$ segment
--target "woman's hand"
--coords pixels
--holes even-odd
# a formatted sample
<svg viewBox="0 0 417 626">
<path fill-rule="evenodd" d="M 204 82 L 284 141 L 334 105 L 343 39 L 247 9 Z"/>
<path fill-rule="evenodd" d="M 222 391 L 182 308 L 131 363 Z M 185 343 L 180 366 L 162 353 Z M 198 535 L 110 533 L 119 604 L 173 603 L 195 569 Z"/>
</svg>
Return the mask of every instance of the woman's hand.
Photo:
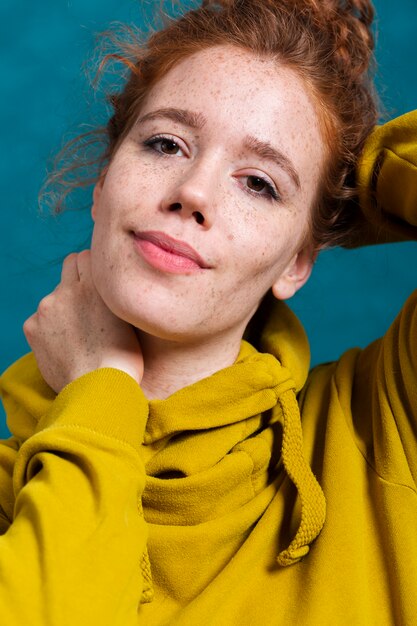
<svg viewBox="0 0 417 626">
<path fill-rule="evenodd" d="M 134 328 L 114 315 L 107 307 L 98 293 L 93 283 L 91 271 L 90 252 L 86 250 L 78 254 L 70 254 L 64 261 L 60 283 L 53 292 L 40 301 L 37 312 L 27 319 L 23 327 L 26 338 L 35 355 L 41 374 L 53 390 L 59 393 L 63 387 L 84 374 L 103 367 L 113 367 L 126 372 L 140 383 L 143 375 L 143 359 L 139 343 Z"/>
</svg>

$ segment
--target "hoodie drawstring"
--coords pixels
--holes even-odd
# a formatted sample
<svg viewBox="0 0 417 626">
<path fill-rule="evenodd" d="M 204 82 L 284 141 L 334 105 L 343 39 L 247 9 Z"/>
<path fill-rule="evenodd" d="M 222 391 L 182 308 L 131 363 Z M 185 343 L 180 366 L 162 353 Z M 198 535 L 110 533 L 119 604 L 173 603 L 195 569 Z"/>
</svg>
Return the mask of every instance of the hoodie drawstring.
<svg viewBox="0 0 417 626">
<path fill-rule="evenodd" d="M 326 501 L 322 490 L 304 456 L 300 412 L 294 390 L 291 389 L 282 393 L 278 399 L 282 411 L 283 425 L 282 459 L 285 470 L 297 489 L 301 504 L 301 521 L 295 536 L 286 550 L 280 552 L 277 558 L 278 565 L 287 566 L 297 562 L 309 552 L 309 545 L 319 534 L 324 524 L 326 513 Z"/>
</svg>

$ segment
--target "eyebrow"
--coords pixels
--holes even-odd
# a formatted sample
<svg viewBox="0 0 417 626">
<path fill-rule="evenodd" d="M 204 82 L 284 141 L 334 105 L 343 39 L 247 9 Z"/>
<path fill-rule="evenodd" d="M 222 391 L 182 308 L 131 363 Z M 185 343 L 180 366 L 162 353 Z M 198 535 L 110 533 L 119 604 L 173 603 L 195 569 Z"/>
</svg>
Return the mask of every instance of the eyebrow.
<svg viewBox="0 0 417 626">
<path fill-rule="evenodd" d="M 246 149 L 255 154 L 263 160 L 267 160 L 275 163 L 288 174 L 297 188 L 300 189 L 300 178 L 294 166 L 289 158 L 283 153 L 275 148 L 268 142 L 262 141 L 251 135 L 244 136 L 243 144 Z M 138 119 L 137 124 L 139 124 L 161 118 L 165 118 L 194 129 L 201 129 L 207 123 L 207 118 L 201 113 L 196 113 L 188 110 L 170 107 L 155 110 L 148 113 Z"/>
<path fill-rule="evenodd" d="M 160 118 L 169 119 L 180 124 L 185 125 L 194 129 L 201 129 L 207 121 L 204 115 L 200 113 L 196 113 L 183 109 L 169 107 L 160 109 L 150 112 L 139 118 L 137 122 L 138 124 Z"/>
</svg>

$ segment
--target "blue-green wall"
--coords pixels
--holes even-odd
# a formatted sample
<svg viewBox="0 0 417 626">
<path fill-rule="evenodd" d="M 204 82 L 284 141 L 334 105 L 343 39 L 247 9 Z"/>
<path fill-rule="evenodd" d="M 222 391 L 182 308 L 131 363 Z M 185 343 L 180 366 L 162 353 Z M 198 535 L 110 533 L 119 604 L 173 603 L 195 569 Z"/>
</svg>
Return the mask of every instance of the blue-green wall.
<svg viewBox="0 0 417 626">
<path fill-rule="evenodd" d="M 139 3 L 132 0 L 3 0 L 0 9 L 1 144 L 0 279 L 1 288 L 0 363 L 1 370 L 28 349 L 21 330 L 22 323 L 36 308 L 41 297 L 53 289 L 59 278 L 59 259 L 88 238 L 89 230 L 88 213 L 68 214 L 57 223 L 37 215 L 37 193 L 45 174 L 45 163 L 60 143 L 62 136 L 78 122 L 90 121 L 97 107 L 92 100 L 81 65 L 94 44 L 94 33 L 103 30 L 111 20 L 135 21 L 139 14 Z M 312 343 L 313 363 L 334 359 L 345 349 L 354 345 L 363 345 L 382 334 L 416 283 L 417 246 L 410 244 L 397 245 L 349 252 L 338 250 L 326 253 L 319 259 L 312 280 L 292 302 L 307 329 Z M 392 117 L 417 107 L 417 0 L 402 0 L 400 4 L 387 0 L 375 0 L 378 17 L 378 37 L 377 58 L 380 67 L 378 81 L 386 108 Z M 0 433 L 6 431 L 0 413 Z"/>
</svg>

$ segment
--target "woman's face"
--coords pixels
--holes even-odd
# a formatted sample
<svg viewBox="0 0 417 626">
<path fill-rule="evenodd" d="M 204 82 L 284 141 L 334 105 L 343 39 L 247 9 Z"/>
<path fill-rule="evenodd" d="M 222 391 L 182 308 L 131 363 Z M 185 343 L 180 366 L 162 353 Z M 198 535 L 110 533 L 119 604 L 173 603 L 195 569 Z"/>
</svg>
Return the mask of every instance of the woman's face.
<svg viewBox="0 0 417 626">
<path fill-rule="evenodd" d="M 311 253 L 303 244 L 325 157 L 324 144 L 312 99 L 300 78 L 290 69 L 236 48 L 220 46 L 199 52 L 176 65 L 149 93 L 135 125 L 118 149 L 102 181 L 96 186 L 92 213 L 95 221 L 92 244 L 93 277 L 97 288 L 106 304 L 116 315 L 144 331 L 160 338 L 185 341 L 242 334 L 262 297 L 271 286 L 277 298 L 288 298 L 307 280 L 311 267 Z"/>
</svg>

